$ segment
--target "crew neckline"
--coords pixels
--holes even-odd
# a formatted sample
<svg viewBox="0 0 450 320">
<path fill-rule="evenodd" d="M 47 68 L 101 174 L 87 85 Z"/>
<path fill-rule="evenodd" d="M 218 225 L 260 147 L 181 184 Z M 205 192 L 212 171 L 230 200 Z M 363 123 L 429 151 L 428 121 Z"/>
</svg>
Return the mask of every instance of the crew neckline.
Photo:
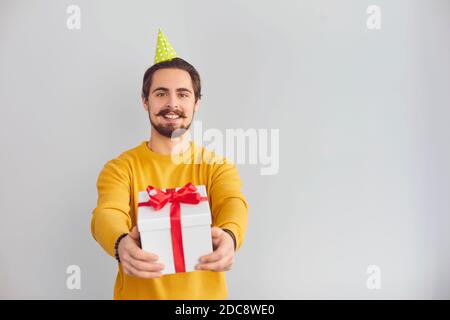
<svg viewBox="0 0 450 320">
<path fill-rule="evenodd" d="M 159 153 L 156 152 L 150 149 L 149 145 L 148 147 L 149 140 L 145 140 L 141 143 L 141 147 L 145 150 L 145 153 L 151 157 L 151 158 L 161 160 L 161 161 L 172 162 L 172 155 L 170 154 L 166 155 Z M 195 144 L 193 140 L 190 140 L 189 143 L 189 148 L 188 148 L 183 152 L 178 153 L 176 156 L 178 157 L 182 157 L 182 159 L 186 159 L 184 158 L 190 153 L 191 157 L 193 151 L 195 147 Z"/>
</svg>

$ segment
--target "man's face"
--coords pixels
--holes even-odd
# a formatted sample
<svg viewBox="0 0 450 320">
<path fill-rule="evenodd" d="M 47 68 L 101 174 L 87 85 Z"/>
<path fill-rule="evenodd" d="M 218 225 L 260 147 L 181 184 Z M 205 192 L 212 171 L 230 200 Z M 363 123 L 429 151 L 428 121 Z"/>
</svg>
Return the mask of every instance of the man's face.
<svg viewBox="0 0 450 320">
<path fill-rule="evenodd" d="M 149 113 L 150 122 L 158 133 L 169 138 L 179 136 L 189 129 L 193 119 L 194 113 L 198 109 L 199 101 L 195 102 L 195 97 L 191 78 L 188 72 L 178 69 L 159 69 L 153 74 L 152 83 L 149 92 L 149 96 L 146 102 L 143 98 L 144 107 Z"/>
</svg>

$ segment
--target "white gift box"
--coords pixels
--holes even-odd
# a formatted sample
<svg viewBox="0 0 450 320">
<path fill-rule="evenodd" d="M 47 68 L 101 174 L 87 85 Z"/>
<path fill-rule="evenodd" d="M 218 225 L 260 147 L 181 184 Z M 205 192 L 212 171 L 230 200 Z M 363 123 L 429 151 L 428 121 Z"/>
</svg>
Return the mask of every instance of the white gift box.
<svg viewBox="0 0 450 320">
<path fill-rule="evenodd" d="M 199 262 L 199 258 L 213 252 L 211 230 L 211 215 L 208 201 L 201 201 L 197 204 L 180 203 L 180 214 L 182 238 L 185 267 L 185 272 L 195 271 L 195 267 Z M 138 206 L 138 229 L 140 233 L 142 250 L 156 254 L 159 256 L 158 262 L 164 263 L 165 267 L 161 274 L 176 274 L 172 245 L 171 223 L 170 214 L 172 202 L 167 202 L 164 207 L 159 210 L 155 210 L 152 206 Z M 139 203 L 147 202 L 150 197 L 147 191 L 143 191 L 138 193 L 138 199 Z M 199 194 L 203 197 L 207 197 L 205 185 L 195 186 Z M 181 188 L 175 188 L 176 191 Z M 159 189 L 165 192 L 165 189 Z"/>
</svg>

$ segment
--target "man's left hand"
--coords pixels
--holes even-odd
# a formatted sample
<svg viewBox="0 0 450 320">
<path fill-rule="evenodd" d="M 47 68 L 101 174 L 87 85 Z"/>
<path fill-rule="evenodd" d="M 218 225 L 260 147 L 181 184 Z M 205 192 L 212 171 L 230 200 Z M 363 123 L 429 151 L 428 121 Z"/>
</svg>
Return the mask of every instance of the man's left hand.
<svg viewBox="0 0 450 320">
<path fill-rule="evenodd" d="M 234 256 L 235 252 L 234 247 L 234 241 L 230 234 L 218 227 L 211 227 L 212 234 L 213 248 L 214 251 L 210 254 L 200 257 L 200 262 L 196 266 L 196 270 L 207 270 L 219 272 L 222 271 L 230 271 L 234 261 Z"/>
</svg>

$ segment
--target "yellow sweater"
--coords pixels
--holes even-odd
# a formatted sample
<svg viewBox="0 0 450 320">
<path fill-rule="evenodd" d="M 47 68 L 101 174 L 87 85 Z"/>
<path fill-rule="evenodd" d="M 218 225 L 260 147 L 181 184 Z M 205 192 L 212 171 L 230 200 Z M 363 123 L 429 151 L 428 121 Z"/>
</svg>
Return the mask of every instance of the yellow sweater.
<svg viewBox="0 0 450 320">
<path fill-rule="evenodd" d="M 140 145 L 124 152 L 119 156 L 106 163 L 99 175 L 97 183 L 98 195 L 97 207 L 93 211 L 91 223 L 91 231 L 94 238 L 108 254 L 114 257 L 114 245 L 117 238 L 123 233 L 129 232 L 137 223 L 137 195 L 149 185 L 159 188 L 169 188 L 180 187 L 190 182 L 196 185 L 205 185 L 212 216 L 212 225 L 231 230 L 236 238 L 236 251 L 241 247 L 247 229 L 248 213 L 248 206 L 245 198 L 240 191 L 242 183 L 235 165 L 226 158 L 218 156 L 192 141 L 188 150 L 177 155 L 184 161 L 176 164 L 171 156 L 157 153 L 148 148 L 147 141 L 143 141 Z M 225 272 L 198 271 L 165 275 L 155 279 L 144 279 L 125 275 L 119 263 L 114 290 L 114 299 L 226 299 L 228 295 Z"/>
</svg>

